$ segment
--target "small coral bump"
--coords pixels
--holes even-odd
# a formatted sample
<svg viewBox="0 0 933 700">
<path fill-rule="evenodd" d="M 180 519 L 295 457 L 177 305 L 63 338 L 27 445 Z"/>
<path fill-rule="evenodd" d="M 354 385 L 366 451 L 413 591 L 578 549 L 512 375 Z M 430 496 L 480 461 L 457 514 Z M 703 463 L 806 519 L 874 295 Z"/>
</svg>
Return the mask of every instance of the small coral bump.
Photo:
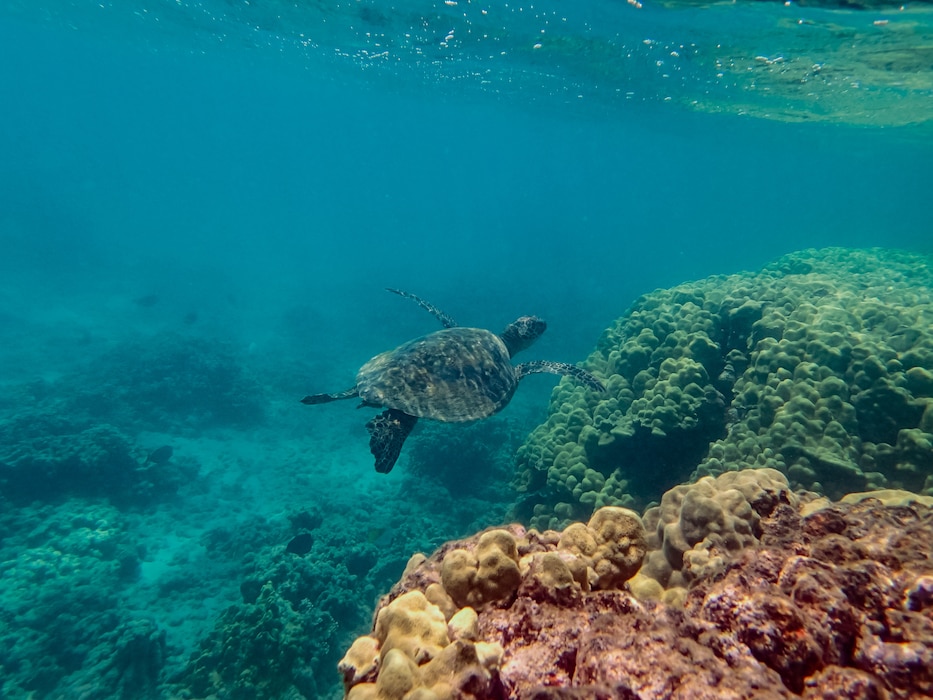
<svg viewBox="0 0 933 700">
<path fill-rule="evenodd" d="M 350 648 L 338 664 L 338 670 L 343 677 L 345 687 L 349 688 L 362 682 L 375 680 L 378 671 L 380 652 L 378 640 L 368 635 L 359 637 L 354 641 Z"/>
<path fill-rule="evenodd" d="M 450 619 L 448 623 L 448 635 L 451 641 L 455 641 L 459 639 L 471 641 L 476 641 L 479 635 L 477 626 L 478 616 L 475 610 L 471 607 L 465 607 L 460 610 L 454 615 Z"/>
</svg>

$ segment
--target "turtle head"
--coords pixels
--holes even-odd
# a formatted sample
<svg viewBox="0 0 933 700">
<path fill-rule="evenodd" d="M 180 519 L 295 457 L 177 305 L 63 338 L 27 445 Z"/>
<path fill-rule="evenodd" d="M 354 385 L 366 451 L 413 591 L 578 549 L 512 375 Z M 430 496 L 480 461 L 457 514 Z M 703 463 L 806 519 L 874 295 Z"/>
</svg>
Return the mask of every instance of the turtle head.
<svg viewBox="0 0 933 700">
<path fill-rule="evenodd" d="M 522 316 L 508 326 L 500 335 L 508 350 L 511 357 L 530 346 L 543 334 L 547 327 L 546 321 L 534 316 Z"/>
</svg>

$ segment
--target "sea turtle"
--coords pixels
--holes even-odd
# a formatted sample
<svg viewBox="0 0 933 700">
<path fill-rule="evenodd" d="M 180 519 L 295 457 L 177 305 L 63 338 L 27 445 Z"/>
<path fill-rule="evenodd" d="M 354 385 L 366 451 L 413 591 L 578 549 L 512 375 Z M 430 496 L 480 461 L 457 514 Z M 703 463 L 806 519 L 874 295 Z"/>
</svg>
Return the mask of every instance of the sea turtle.
<svg viewBox="0 0 933 700">
<path fill-rule="evenodd" d="M 581 368 L 566 363 L 534 361 L 513 366 L 511 357 L 530 346 L 546 329 L 546 322 L 535 316 L 524 316 L 511 323 L 499 336 L 485 329 L 459 327 L 452 318 L 431 304 L 410 293 L 394 289 L 387 290 L 412 300 L 437 318 L 445 329 L 418 338 L 371 358 L 358 372 L 355 386 L 342 392 L 310 395 L 300 400 L 303 404 L 312 405 L 356 397 L 363 399 L 360 406 L 383 407 L 387 409 L 366 424 L 370 437 L 370 449 L 375 459 L 375 469 L 381 473 L 388 473 L 394 466 L 404 442 L 420 417 L 445 422 L 468 422 L 488 417 L 503 409 L 510 401 L 521 378 L 534 373 L 550 373 L 571 376 L 593 390 L 606 391 L 600 380 Z"/>
</svg>

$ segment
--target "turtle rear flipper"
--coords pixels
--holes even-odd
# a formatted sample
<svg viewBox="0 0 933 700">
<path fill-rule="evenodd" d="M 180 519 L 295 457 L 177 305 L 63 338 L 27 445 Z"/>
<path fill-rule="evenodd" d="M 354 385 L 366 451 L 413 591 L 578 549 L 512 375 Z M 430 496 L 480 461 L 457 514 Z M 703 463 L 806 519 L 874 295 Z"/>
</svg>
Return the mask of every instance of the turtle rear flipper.
<svg viewBox="0 0 933 700">
<path fill-rule="evenodd" d="M 337 400 L 347 399 L 355 397 L 359 395 L 357 387 L 352 388 L 339 393 L 325 393 L 306 396 L 299 401 L 306 405 L 314 405 L 326 403 Z"/>
<path fill-rule="evenodd" d="M 440 321 L 445 328 L 453 328 L 458 326 L 457 322 L 452 319 L 449 315 L 442 311 L 432 304 L 413 294 L 405 291 L 392 288 L 386 288 L 386 290 L 393 293 L 413 301 Z"/>
<path fill-rule="evenodd" d="M 380 473 L 388 473 L 396 463 L 405 440 L 417 422 L 417 418 L 396 409 L 388 409 L 372 419 L 365 425 L 370 434 L 370 449 L 375 459 L 375 470 Z"/>
<path fill-rule="evenodd" d="M 601 392 L 607 391 L 604 384 L 596 377 L 589 372 L 579 367 L 567 363 L 544 361 L 533 361 L 518 365 L 515 369 L 519 379 L 534 373 L 547 373 L 570 376 L 590 389 Z"/>
</svg>

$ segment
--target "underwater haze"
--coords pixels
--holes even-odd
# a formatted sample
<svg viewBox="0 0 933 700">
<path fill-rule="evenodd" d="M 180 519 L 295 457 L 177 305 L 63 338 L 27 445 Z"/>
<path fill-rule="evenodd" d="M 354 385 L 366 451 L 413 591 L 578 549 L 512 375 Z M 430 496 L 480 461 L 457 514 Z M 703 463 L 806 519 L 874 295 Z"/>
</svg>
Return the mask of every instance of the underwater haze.
<svg viewBox="0 0 933 700">
<path fill-rule="evenodd" d="M 298 403 L 304 394 L 346 390 L 367 358 L 438 328 L 435 318 L 384 288 L 401 288 L 430 301 L 462 324 L 498 331 L 524 313 L 546 318 L 549 330 L 522 358 L 577 363 L 591 353 L 604 330 L 646 293 L 689 280 L 759 268 L 781 255 L 804 248 L 877 246 L 933 254 L 933 91 L 931 6 L 821 3 L 557 2 L 231 0 L 7 1 L 0 5 L 0 501 L 0 695 L 13 698 L 341 697 L 336 663 L 353 637 L 368 630 L 373 604 L 400 575 L 409 556 L 512 516 L 514 453 L 546 415 L 555 377 L 530 376 L 504 413 L 471 426 L 420 424 L 391 474 L 375 474 L 364 425 L 373 415 L 349 402 L 314 408 Z"/>
</svg>

